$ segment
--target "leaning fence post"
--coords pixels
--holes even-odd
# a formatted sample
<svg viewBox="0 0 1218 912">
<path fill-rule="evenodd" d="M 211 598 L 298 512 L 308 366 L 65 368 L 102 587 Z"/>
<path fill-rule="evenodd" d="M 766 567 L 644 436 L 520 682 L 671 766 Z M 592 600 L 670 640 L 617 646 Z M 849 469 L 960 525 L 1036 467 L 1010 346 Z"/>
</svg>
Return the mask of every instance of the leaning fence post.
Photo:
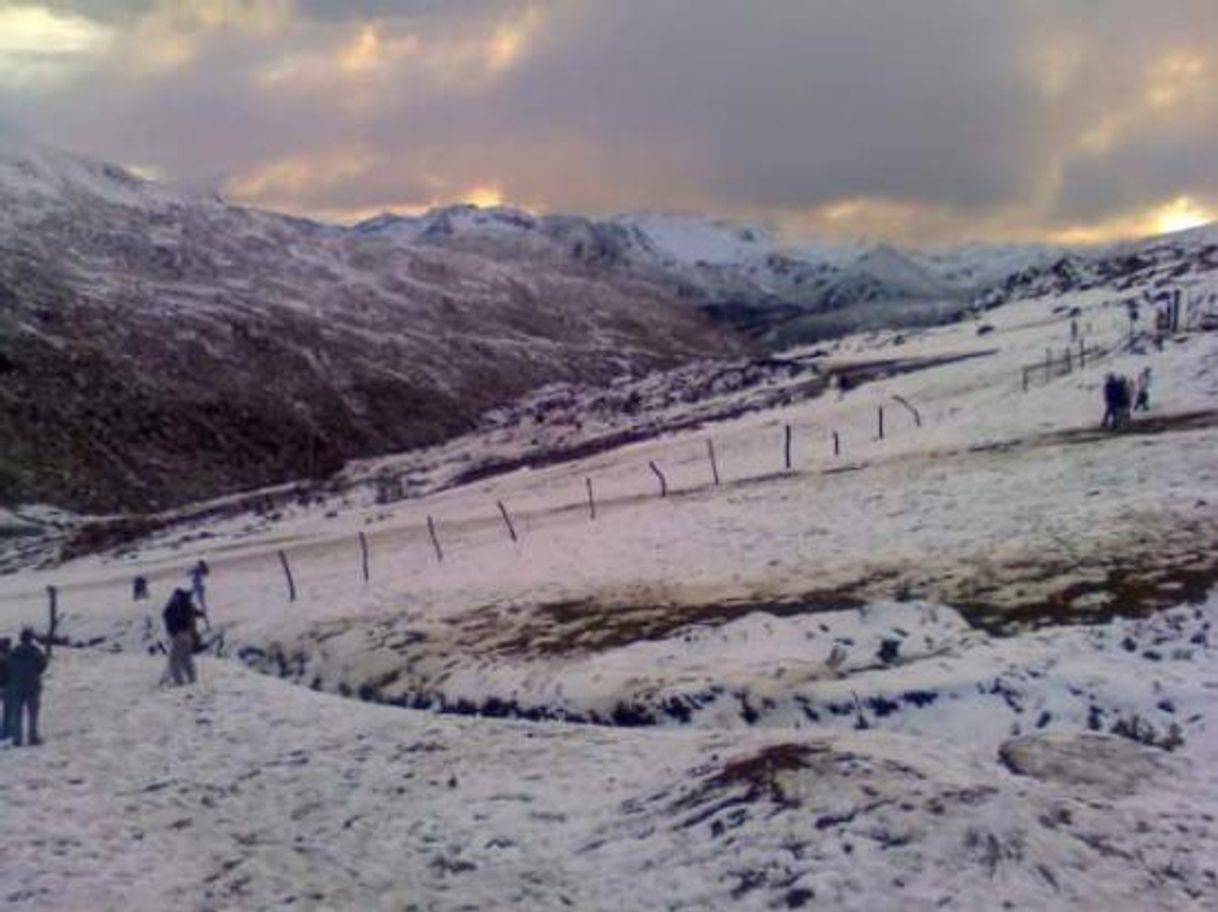
<svg viewBox="0 0 1218 912">
<path fill-rule="evenodd" d="M 366 536 L 364 532 L 360 531 L 358 537 L 361 550 L 362 564 L 362 573 L 365 582 L 368 582 L 370 577 L 369 568 L 369 554 Z"/>
<path fill-rule="evenodd" d="M 296 591 L 293 578 L 286 553 L 282 550 L 278 550 L 278 555 L 285 574 L 289 593 L 289 602 L 294 602 L 296 598 Z"/>
<path fill-rule="evenodd" d="M 426 519 L 431 540 L 439 562 L 443 562 L 443 553 L 437 536 L 433 519 L 429 514 Z"/>
<path fill-rule="evenodd" d="M 922 424 L 919 411 L 906 399 L 899 395 L 894 395 L 893 399 L 910 411 L 914 418 L 916 426 L 920 428 Z"/>
<path fill-rule="evenodd" d="M 660 497 L 666 497 L 667 493 L 667 485 L 666 480 L 663 474 L 657 466 L 654 461 L 649 461 L 649 466 L 659 480 L 661 488 Z"/>
<path fill-rule="evenodd" d="M 590 477 L 585 478 L 586 483 L 587 495 L 590 514 L 590 520 L 595 520 L 596 516 L 596 512 L 592 482 Z"/>
<path fill-rule="evenodd" d="M 791 453 L 792 431 L 790 424 L 784 425 L 784 460 L 785 468 L 788 472 L 791 468 Z"/>
<path fill-rule="evenodd" d="M 720 478 L 718 472 L 713 442 L 710 438 L 706 440 L 710 465 L 712 470 L 713 482 L 717 487 L 720 483 Z"/>
<path fill-rule="evenodd" d="M 517 541 L 517 535 L 505 506 L 501 501 L 497 501 L 498 508 L 506 525 L 510 537 L 513 542 Z"/>
</svg>

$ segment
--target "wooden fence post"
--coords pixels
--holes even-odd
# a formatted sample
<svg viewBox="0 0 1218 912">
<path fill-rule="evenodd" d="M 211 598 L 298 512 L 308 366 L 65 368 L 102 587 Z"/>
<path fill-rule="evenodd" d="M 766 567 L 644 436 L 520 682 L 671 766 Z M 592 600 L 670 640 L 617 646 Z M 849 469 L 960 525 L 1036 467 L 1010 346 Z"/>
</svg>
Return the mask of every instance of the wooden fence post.
<svg viewBox="0 0 1218 912">
<path fill-rule="evenodd" d="M 1066 373 L 1068 374 L 1072 373 L 1073 368 L 1072 363 L 1072 351 L 1068 346 L 1065 350 L 1065 363 Z"/>
<path fill-rule="evenodd" d="M 884 418 L 883 405 L 878 406 L 878 433 L 880 441 L 884 439 Z"/>
<path fill-rule="evenodd" d="M 433 519 L 429 514 L 427 517 L 427 523 L 430 536 L 438 561 L 442 563 L 443 559 L 443 553 L 437 536 Z"/>
<path fill-rule="evenodd" d="M 1028 381 L 1029 369 L 1026 367 L 1022 367 L 1022 390 L 1026 393 L 1028 389 Z"/>
<path fill-rule="evenodd" d="M 667 485 L 666 480 L 663 474 L 657 466 L 654 461 L 649 461 L 649 466 L 659 480 L 661 488 L 660 497 L 666 497 L 667 493 Z"/>
<path fill-rule="evenodd" d="M 293 578 L 286 553 L 282 550 L 278 550 L 278 555 L 286 577 L 289 593 L 289 602 L 294 602 L 296 598 L 296 591 Z"/>
<path fill-rule="evenodd" d="M 1085 367 L 1085 342 L 1081 338 L 1079 341 L 1079 350 L 1078 354 L 1080 371 Z"/>
<path fill-rule="evenodd" d="M 366 536 L 364 532 L 360 530 L 358 537 L 361 550 L 362 564 L 362 570 L 364 581 L 368 582 L 370 577 L 369 566 L 369 554 Z"/>
<path fill-rule="evenodd" d="M 48 630 L 44 644 L 46 648 L 46 659 L 50 659 L 52 655 L 53 642 L 59 621 L 58 608 L 58 588 L 54 585 L 47 585 L 46 590 L 49 602 L 48 607 L 49 615 Z"/>
<path fill-rule="evenodd" d="M 712 439 L 706 439 L 709 459 L 712 471 L 714 485 L 718 486 L 720 481 L 713 443 Z"/>
<path fill-rule="evenodd" d="M 784 462 L 786 471 L 790 471 L 791 467 L 791 453 L 792 431 L 790 424 L 784 425 Z"/>
<path fill-rule="evenodd" d="M 840 455 L 840 440 L 838 432 L 835 429 L 832 433 L 833 438 L 834 450 L 834 455 L 836 456 Z"/>
<path fill-rule="evenodd" d="M 518 542 L 517 535 L 505 506 L 501 501 L 497 501 L 497 505 L 507 528 L 510 537 L 513 542 Z"/>
<path fill-rule="evenodd" d="M 596 512 L 592 482 L 590 477 L 586 477 L 586 482 L 587 496 L 590 514 L 590 520 L 595 520 L 596 516 Z"/>
</svg>

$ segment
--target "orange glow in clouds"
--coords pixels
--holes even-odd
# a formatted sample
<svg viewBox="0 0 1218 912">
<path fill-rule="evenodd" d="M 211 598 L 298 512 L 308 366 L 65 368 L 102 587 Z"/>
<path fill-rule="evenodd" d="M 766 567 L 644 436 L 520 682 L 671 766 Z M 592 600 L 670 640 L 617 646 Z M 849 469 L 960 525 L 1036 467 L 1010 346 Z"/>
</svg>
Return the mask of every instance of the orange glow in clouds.
<svg viewBox="0 0 1218 912">
<path fill-rule="evenodd" d="M 466 193 L 463 201 L 481 208 L 495 207 L 503 204 L 504 196 L 501 188 L 496 185 L 480 185 L 473 188 Z"/>
<path fill-rule="evenodd" d="M 1203 225 L 1215 220 L 1215 214 L 1201 207 L 1189 197 L 1181 196 L 1159 209 L 1156 215 L 1154 229 L 1156 233 L 1168 233 L 1185 230 Z"/>
</svg>

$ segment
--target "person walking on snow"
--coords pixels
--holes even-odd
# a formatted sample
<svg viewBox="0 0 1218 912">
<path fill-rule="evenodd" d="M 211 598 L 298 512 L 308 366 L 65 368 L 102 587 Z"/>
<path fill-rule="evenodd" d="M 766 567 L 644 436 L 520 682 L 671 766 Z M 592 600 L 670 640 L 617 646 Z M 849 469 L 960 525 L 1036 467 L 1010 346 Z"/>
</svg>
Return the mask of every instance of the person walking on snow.
<svg viewBox="0 0 1218 912">
<path fill-rule="evenodd" d="M 190 592 L 184 589 L 178 588 L 173 593 L 163 612 L 163 618 L 170 640 L 168 674 L 173 684 L 178 685 L 196 682 L 196 673 L 193 658 L 193 654 L 198 637 L 195 626 L 195 619 L 200 613 L 193 604 Z"/>
<path fill-rule="evenodd" d="M 41 744 L 38 728 L 42 676 L 46 667 L 46 656 L 36 647 L 34 630 L 27 627 L 21 631 L 20 643 L 8 656 L 8 700 L 12 705 L 9 729 L 15 747 L 23 744 L 23 721 L 28 718 L 28 742 L 31 746 Z"/>
<path fill-rule="evenodd" d="M 189 573 L 192 585 L 192 591 L 194 596 L 198 603 L 200 609 L 205 612 L 207 609 L 205 597 L 205 582 L 209 572 L 208 564 L 202 559 L 199 560 Z"/>
</svg>

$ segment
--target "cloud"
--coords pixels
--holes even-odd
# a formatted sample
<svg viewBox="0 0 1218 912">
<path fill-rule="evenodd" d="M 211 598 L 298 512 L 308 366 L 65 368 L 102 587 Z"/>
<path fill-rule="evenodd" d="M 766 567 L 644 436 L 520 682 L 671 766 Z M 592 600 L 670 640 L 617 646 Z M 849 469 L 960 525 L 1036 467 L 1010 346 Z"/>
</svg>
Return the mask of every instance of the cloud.
<svg viewBox="0 0 1218 912">
<path fill-rule="evenodd" d="M 700 210 L 771 221 L 791 233 L 840 237 L 847 231 L 902 240 L 1053 238 L 1153 228 L 1160 211 L 1184 196 L 1203 212 L 1218 195 L 1218 175 L 1209 153 L 1218 139 L 1218 5 L 1209 0 L 1107 0 L 1028 0 L 990 4 L 971 0 L 871 0 L 867 3 L 704 0 L 667 0 L 663 3 L 501 0 L 360 0 L 340 4 L 311 0 L 67 0 L 36 6 L 58 22 L 87 23 L 108 40 L 66 54 L 59 81 L 19 85 L 0 76 L 0 114 L 67 146 L 118 161 L 141 161 L 172 177 L 210 180 L 248 202 L 326 215 L 467 199 L 478 188 L 494 188 L 508 201 L 557 211 Z"/>
<path fill-rule="evenodd" d="M 112 43 L 113 34 L 110 29 L 82 16 L 59 13 L 41 6 L 21 5 L 0 8 L 0 84 L 23 86 L 51 82 L 68 77 L 103 54 Z"/>
</svg>

